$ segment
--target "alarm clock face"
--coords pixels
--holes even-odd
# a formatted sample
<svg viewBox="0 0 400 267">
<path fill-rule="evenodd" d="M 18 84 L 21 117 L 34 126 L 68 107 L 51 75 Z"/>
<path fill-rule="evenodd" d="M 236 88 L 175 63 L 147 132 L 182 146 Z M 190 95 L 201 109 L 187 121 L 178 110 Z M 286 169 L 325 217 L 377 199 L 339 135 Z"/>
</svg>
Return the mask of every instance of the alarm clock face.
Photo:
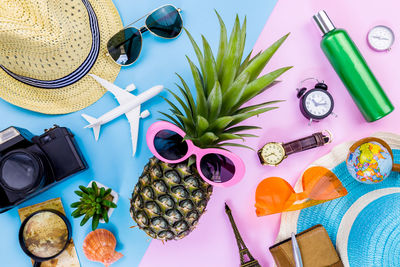
<svg viewBox="0 0 400 267">
<path fill-rule="evenodd" d="M 274 166 L 277 166 L 285 157 L 285 151 L 281 143 L 270 142 L 272 143 L 267 143 L 261 150 L 261 156 L 266 164 Z"/>
<path fill-rule="evenodd" d="M 316 119 L 316 120 L 325 118 L 331 114 L 333 109 L 333 99 L 331 95 L 325 90 L 318 89 L 314 89 L 309 91 L 304 95 L 302 103 L 305 114 L 308 119 Z"/>
<path fill-rule="evenodd" d="M 394 34 L 392 30 L 388 27 L 386 26 L 380 25 L 371 29 L 368 34 L 367 39 L 370 46 L 372 48 L 377 51 L 386 51 L 390 49 L 394 42 Z"/>
</svg>

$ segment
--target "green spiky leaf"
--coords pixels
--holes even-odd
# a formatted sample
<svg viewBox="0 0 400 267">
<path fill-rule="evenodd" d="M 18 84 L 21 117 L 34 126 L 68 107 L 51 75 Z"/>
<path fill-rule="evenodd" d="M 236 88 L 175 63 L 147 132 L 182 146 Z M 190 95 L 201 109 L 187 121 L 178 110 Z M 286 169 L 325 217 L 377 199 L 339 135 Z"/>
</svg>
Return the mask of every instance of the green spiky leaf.
<svg viewBox="0 0 400 267">
<path fill-rule="evenodd" d="M 214 133 L 210 132 L 208 132 L 204 133 L 201 137 L 200 135 L 200 139 L 199 137 L 198 140 L 200 143 L 201 144 L 208 143 L 206 144 L 212 143 L 218 140 L 218 135 L 217 137 Z"/>
<path fill-rule="evenodd" d="M 183 130 L 185 130 L 185 127 L 183 127 L 183 123 L 182 121 L 178 121 L 177 119 L 166 113 L 160 111 L 160 115 L 161 114 L 170 120 L 176 125 Z"/>
<path fill-rule="evenodd" d="M 234 118 L 230 116 L 224 116 L 219 118 L 213 122 L 211 124 L 209 128 L 211 130 L 217 132 L 221 131 L 227 127 L 231 123 Z"/>
<path fill-rule="evenodd" d="M 113 189 L 109 188 L 106 190 L 105 191 L 104 197 L 105 197 L 111 194 L 112 190 Z"/>
<path fill-rule="evenodd" d="M 277 78 L 288 70 L 292 68 L 290 67 L 284 67 L 264 75 L 256 80 L 248 84 L 246 88 L 245 88 L 240 100 L 236 104 L 231 110 L 236 110 L 242 106 L 245 103 L 254 97 L 262 93 L 273 85 L 276 78 Z"/>
<path fill-rule="evenodd" d="M 188 36 L 191 43 L 195 51 L 195 53 L 196 55 L 201 68 L 202 72 L 205 73 L 205 67 L 203 55 L 199 47 L 190 33 L 185 27 L 184 29 L 185 31 Z"/>
<path fill-rule="evenodd" d="M 109 222 L 108 211 L 105 209 L 103 209 L 102 213 L 102 217 L 107 224 Z"/>
<path fill-rule="evenodd" d="M 185 104 L 187 108 L 190 112 L 190 116 L 193 118 L 195 118 L 195 110 L 193 108 L 192 101 L 194 102 L 193 98 L 187 94 L 187 93 L 180 85 L 176 84 L 179 90 L 184 97 L 185 100 Z"/>
<path fill-rule="evenodd" d="M 237 124 L 251 117 L 256 116 L 271 110 L 277 109 L 277 107 L 270 107 L 268 108 L 263 108 L 251 111 L 246 113 L 240 114 L 233 116 L 233 119 L 229 126 L 232 126 Z"/>
<path fill-rule="evenodd" d="M 245 17 L 241 29 L 240 41 L 239 56 L 239 64 L 240 62 L 240 61 L 243 56 L 245 46 L 246 38 L 246 33 L 247 21 L 247 17 Z M 239 68 L 238 73 L 240 73 L 239 71 L 240 69 L 240 65 Z"/>
<path fill-rule="evenodd" d="M 253 130 L 262 129 L 261 127 L 255 126 L 235 126 L 237 127 L 232 127 L 224 131 L 227 133 L 235 133 L 249 130 Z"/>
<path fill-rule="evenodd" d="M 241 144 L 226 142 L 219 144 L 220 147 L 224 146 L 225 147 L 229 146 L 233 147 L 237 147 L 249 149 L 254 151 L 254 149 L 248 146 Z"/>
<path fill-rule="evenodd" d="M 167 98 L 163 97 L 162 97 L 164 100 L 165 101 L 168 103 L 174 112 L 180 115 L 184 115 L 183 114 L 177 106 L 169 100 Z"/>
<path fill-rule="evenodd" d="M 209 110 L 209 114 L 208 118 L 210 121 L 214 121 L 220 114 L 220 113 L 222 106 L 222 94 L 220 85 L 218 81 L 216 81 L 214 86 L 208 98 L 207 102 Z"/>
<path fill-rule="evenodd" d="M 100 198 L 103 198 L 105 193 L 105 189 L 106 188 L 102 187 L 100 189 L 100 195 L 99 193 Z"/>
<path fill-rule="evenodd" d="M 248 65 L 251 59 L 252 50 L 251 52 L 250 50 L 250 52 L 240 65 L 238 72 L 238 74 L 241 74 L 243 71 Z M 257 58 L 257 55 L 252 58 L 253 60 L 256 56 Z"/>
<path fill-rule="evenodd" d="M 237 67 L 240 63 L 239 55 L 240 57 L 240 24 L 238 16 L 236 16 L 234 27 L 232 31 L 225 56 L 223 60 L 223 65 L 228 67 L 222 68 L 221 88 L 223 93 L 228 89 L 233 82 L 236 76 L 237 71 Z"/>
<path fill-rule="evenodd" d="M 116 204 L 108 200 L 106 200 L 104 199 L 101 204 L 107 207 L 112 208 L 116 208 L 117 206 Z"/>
<path fill-rule="evenodd" d="M 197 106 L 197 113 L 199 114 L 203 114 L 207 116 L 208 112 L 205 94 L 204 91 L 204 87 L 201 75 L 198 69 L 191 60 L 187 57 L 191 70 L 195 85 L 196 89 L 197 96 L 196 100 Z"/>
<path fill-rule="evenodd" d="M 85 196 L 84 195 L 82 191 L 79 191 L 78 190 L 74 191 L 75 194 L 81 197 Z"/>
<path fill-rule="evenodd" d="M 218 72 L 219 78 L 220 81 L 222 77 L 222 72 L 223 60 L 225 56 L 227 43 L 227 32 L 226 27 L 224 22 L 217 11 L 215 11 L 216 14 L 218 18 L 220 26 L 220 34 L 219 47 L 216 62 L 216 67 Z"/>
<path fill-rule="evenodd" d="M 80 226 L 83 226 L 85 223 L 86 225 L 86 223 L 93 215 L 90 214 L 92 213 L 86 213 L 86 214 L 82 220 L 80 224 Z"/>
<path fill-rule="evenodd" d="M 203 73 L 203 79 L 205 79 L 205 88 L 206 96 L 209 96 L 214 86 L 217 81 L 218 77 L 216 66 L 216 64 L 211 48 L 208 42 L 205 38 L 206 37 L 202 36 L 203 45 L 204 53 L 204 64 L 205 69 Z"/>
<path fill-rule="evenodd" d="M 271 58 L 282 44 L 287 38 L 290 34 L 288 33 L 277 41 L 272 45 L 264 51 L 247 66 L 244 70 L 249 72 L 252 73 L 250 80 L 252 80 L 256 79 L 264 68 Z"/>
<path fill-rule="evenodd" d="M 284 100 L 277 100 L 273 101 L 269 101 L 258 104 L 245 107 L 240 109 L 235 112 L 235 114 L 239 114 L 246 113 L 253 110 L 274 104 L 282 102 L 284 102 Z"/>
<path fill-rule="evenodd" d="M 176 99 L 183 109 L 186 117 L 191 120 L 193 120 L 193 115 L 191 109 L 183 102 L 181 98 L 176 95 L 175 93 L 168 89 L 167 89 L 174 97 Z M 178 114 L 183 116 L 182 112 L 179 109 L 179 108 L 170 101 L 168 99 L 164 98 L 164 99 Z"/>
<path fill-rule="evenodd" d="M 90 194 L 89 189 L 91 188 L 88 188 L 82 185 L 80 185 L 79 188 L 82 192 L 88 194 L 89 195 Z"/>
<path fill-rule="evenodd" d="M 243 138 L 239 135 L 228 133 L 222 133 L 224 134 L 220 134 L 218 140 L 220 142 L 228 140 L 240 139 L 243 140 Z"/>
<path fill-rule="evenodd" d="M 203 117 L 199 115 L 198 117 L 197 115 L 197 131 L 199 136 L 200 134 L 200 136 L 206 131 L 209 126 L 209 124 L 207 120 Z"/>
<path fill-rule="evenodd" d="M 245 137 L 248 138 L 254 138 L 259 136 L 252 134 L 239 134 L 237 135 L 243 138 Z"/>
<path fill-rule="evenodd" d="M 96 197 L 99 191 L 98 187 L 96 182 L 92 182 L 92 188 L 94 192 L 95 196 L 96 194 Z"/>
<path fill-rule="evenodd" d="M 182 77 L 178 74 L 176 74 L 180 80 L 183 86 L 187 96 L 187 99 L 190 104 L 189 106 L 193 113 L 193 117 L 197 117 L 196 110 L 195 106 L 196 107 L 194 99 L 189 87 Z"/>
<path fill-rule="evenodd" d="M 92 231 L 96 230 L 98 226 L 100 218 L 100 215 L 99 214 L 95 214 L 92 220 Z"/>
<path fill-rule="evenodd" d="M 75 202 L 71 204 L 70 207 L 73 208 L 77 208 L 80 204 L 81 206 L 81 202 Z"/>
<path fill-rule="evenodd" d="M 74 210 L 71 214 L 72 217 L 76 218 L 80 216 L 81 216 L 81 209 L 78 209 Z"/>
<path fill-rule="evenodd" d="M 223 108 L 223 114 L 229 114 L 229 111 L 239 102 L 242 97 L 245 88 L 250 78 L 250 74 L 247 72 L 243 72 L 238 78 L 226 92 L 224 93 L 222 102 L 224 103 Z"/>
</svg>

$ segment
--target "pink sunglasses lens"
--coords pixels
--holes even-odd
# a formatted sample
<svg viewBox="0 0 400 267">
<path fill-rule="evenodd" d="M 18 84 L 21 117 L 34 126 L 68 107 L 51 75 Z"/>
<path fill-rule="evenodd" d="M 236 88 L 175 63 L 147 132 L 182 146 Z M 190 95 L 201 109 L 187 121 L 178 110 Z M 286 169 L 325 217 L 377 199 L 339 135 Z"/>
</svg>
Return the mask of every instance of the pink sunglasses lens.
<svg viewBox="0 0 400 267">
<path fill-rule="evenodd" d="M 175 132 L 170 130 L 161 130 L 155 135 L 154 142 L 154 146 L 159 155 L 168 160 L 178 160 L 182 158 L 187 154 L 188 150 L 188 144 L 184 141 L 182 136 Z"/>
<path fill-rule="evenodd" d="M 235 171 L 235 166 L 233 162 L 228 158 L 222 155 L 218 154 L 208 154 L 201 158 L 200 165 L 201 171 L 204 176 L 209 180 L 216 183 L 222 183 L 230 181 L 234 177 Z"/>
</svg>

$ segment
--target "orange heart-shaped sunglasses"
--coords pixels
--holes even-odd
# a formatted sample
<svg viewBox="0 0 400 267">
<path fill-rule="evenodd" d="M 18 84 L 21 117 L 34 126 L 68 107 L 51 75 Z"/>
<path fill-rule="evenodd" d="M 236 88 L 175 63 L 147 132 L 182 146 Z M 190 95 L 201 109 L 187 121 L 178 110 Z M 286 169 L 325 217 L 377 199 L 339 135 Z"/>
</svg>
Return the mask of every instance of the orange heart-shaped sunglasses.
<svg viewBox="0 0 400 267">
<path fill-rule="evenodd" d="M 256 204 L 255 204 L 257 216 L 263 216 L 281 212 L 299 210 L 347 195 L 347 191 L 338 178 L 333 172 L 326 168 L 318 166 L 314 166 L 307 169 L 302 176 L 302 184 L 303 192 L 296 193 L 291 185 L 283 179 L 278 177 L 272 177 L 264 179 L 257 187 L 256 192 Z"/>
</svg>

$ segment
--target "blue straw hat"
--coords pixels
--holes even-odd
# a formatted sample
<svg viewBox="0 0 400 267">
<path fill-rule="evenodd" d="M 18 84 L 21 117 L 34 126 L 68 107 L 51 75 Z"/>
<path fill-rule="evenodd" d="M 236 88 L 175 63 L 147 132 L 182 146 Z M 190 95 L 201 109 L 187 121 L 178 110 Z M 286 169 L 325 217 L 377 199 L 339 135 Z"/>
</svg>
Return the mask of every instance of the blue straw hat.
<svg viewBox="0 0 400 267">
<path fill-rule="evenodd" d="M 388 178 L 382 182 L 375 184 L 363 184 L 352 178 L 347 169 L 345 162 L 348 150 L 352 142 L 336 146 L 331 153 L 316 161 L 313 165 L 323 166 L 332 170 L 337 176 L 348 191 L 348 195 L 322 204 L 304 209 L 300 211 L 282 213 L 281 226 L 277 241 L 283 240 L 289 237 L 291 232 L 301 232 L 317 224 L 321 224 L 325 227 L 345 266 L 400 266 L 400 180 L 399 173 L 392 172 Z M 386 141 L 392 149 L 395 163 L 400 163 L 400 136 L 389 133 L 378 133 L 373 136 Z M 295 189 L 301 191 L 301 182 L 297 181 Z"/>
</svg>

